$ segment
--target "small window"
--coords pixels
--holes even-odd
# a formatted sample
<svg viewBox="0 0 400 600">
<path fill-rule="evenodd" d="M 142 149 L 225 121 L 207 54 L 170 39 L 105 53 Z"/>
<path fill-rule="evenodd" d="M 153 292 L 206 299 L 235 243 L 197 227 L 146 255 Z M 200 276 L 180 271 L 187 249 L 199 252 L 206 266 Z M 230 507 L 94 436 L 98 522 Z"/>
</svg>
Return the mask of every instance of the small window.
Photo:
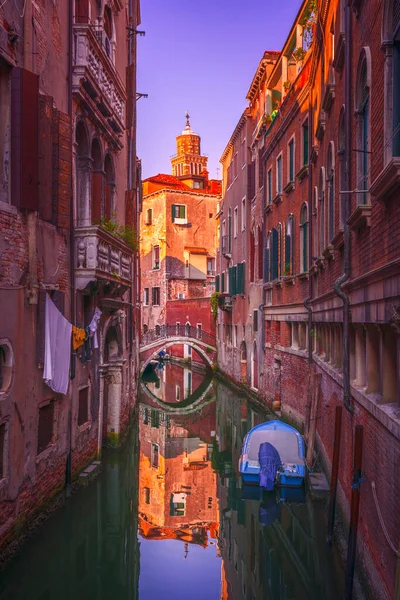
<svg viewBox="0 0 400 600">
<path fill-rule="evenodd" d="M 146 212 L 146 219 L 145 224 L 147 225 L 151 225 L 153 221 L 153 209 L 149 208 Z"/>
<path fill-rule="evenodd" d="M 180 332 L 180 322 L 176 322 L 176 335 L 178 336 Z"/>
<path fill-rule="evenodd" d="M 79 391 L 79 400 L 78 421 L 78 425 L 80 426 L 86 423 L 89 419 L 88 415 L 89 387 L 87 386 Z"/>
<path fill-rule="evenodd" d="M 307 165 L 308 163 L 308 159 L 309 137 L 309 133 L 308 120 L 306 120 L 302 127 L 303 143 L 303 155 L 302 159 L 303 166 Z"/>
<path fill-rule="evenodd" d="M 267 202 L 268 204 L 272 204 L 273 196 L 272 177 L 272 169 L 269 169 L 267 175 Z"/>
<path fill-rule="evenodd" d="M 207 275 L 212 276 L 216 275 L 215 274 L 215 258 L 208 258 L 207 261 Z"/>
<path fill-rule="evenodd" d="M 150 504 L 151 492 L 150 488 L 146 487 L 144 489 L 144 496 L 145 504 Z"/>
<path fill-rule="evenodd" d="M 186 206 L 184 205 L 179 205 L 176 204 L 172 205 L 172 221 L 177 224 L 185 224 L 187 221 L 187 215 Z"/>
<path fill-rule="evenodd" d="M 242 166 L 244 166 L 246 163 L 246 141 L 244 138 L 241 143 L 240 149 L 241 161 Z"/>
<path fill-rule="evenodd" d="M 6 432 L 5 425 L 3 424 L 1 425 L 0 426 L 0 480 L 4 478 L 6 476 L 5 461 L 5 436 Z"/>
<path fill-rule="evenodd" d="M 160 269 L 160 247 L 159 245 L 155 245 L 154 247 L 153 245 L 152 262 L 152 270 L 156 270 Z"/>
<path fill-rule="evenodd" d="M 158 287 L 153 287 L 152 290 L 152 304 L 155 306 L 159 306 L 160 304 L 160 288 Z"/>
<path fill-rule="evenodd" d="M 149 288 L 144 288 L 144 306 L 148 306 L 149 304 Z"/>
<path fill-rule="evenodd" d="M 152 466 L 153 468 L 158 469 L 159 465 L 159 448 L 158 444 L 152 444 L 152 462 L 151 460 Z"/>
<path fill-rule="evenodd" d="M 176 385 L 176 400 L 179 401 L 180 401 L 181 393 L 181 389 L 179 385 Z"/>
<path fill-rule="evenodd" d="M 185 298 L 185 294 L 183 292 L 179 292 L 178 295 L 178 299 L 183 299 Z"/>
<path fill-rule="evenodd" d="M 288 181 L 293 183 L 294 179 L 294 172 L 295 168 L 294 161 L 295 163 L 294 146 L 294 139 L 291 139 L 288 145 Z"/>
<path fill-rule="evenodd" d="M 143 327 L 143 332 L 144 334 L 147 333 L 148 329 L 148 325 L 146 324 L 144 324 Z"/>
<path fill-rule="evenodd" d="M 277 159 L 276 163 L 277 179 L 277 194 L 281 194 L 282 192 L 282 155 L 280 155 Z"/>
<path fill-rule="evenodd" d="M 54 401 L 51 401 L 48 405 L 43 407 L 39 409 L 38 441 L 37 454 L 39 454 L 45 450 L 52 442 L 53 436 L 54 408 Z"/>
<path fill-rule="evenodd" d="M 235 238 L 237 237 L 238 233 L 238 209 L 236 206 L 234 210 L 233 227 L 233 234 Z"/>
<path fill-rule="evenodd" d="M 244 231 L 246 228 L 246 198 L 244 197 L 241 202 L 241 231 Z"/>
<path fill-rule="evenodd" d="M 258 331 L 258 310 L 253 310 L 253 331 L 254 333 Z"/>
<path fill-rule="evenodd" d="M 149 420 L 149 411 L 148 407 L 144 407 L 143 410 L 143 422 L 144 424 L 148 424 Z"/>
<path fill-rule="evenodd" d="M 154 409 L 152 409 L 151 412 L 151 426 L 158 429 L 160 426 L 160 414 L 158 410 Z M 158 445 L 157 448 L 158 450 Z M 157 464 L 158 466 L 158 461 Z"/>
<path fill-rule="evenodd" d="M 201 323 L 197 323 L 196 330 L 197 339 L 202 339 L 202 325 Z"/>
</svg>

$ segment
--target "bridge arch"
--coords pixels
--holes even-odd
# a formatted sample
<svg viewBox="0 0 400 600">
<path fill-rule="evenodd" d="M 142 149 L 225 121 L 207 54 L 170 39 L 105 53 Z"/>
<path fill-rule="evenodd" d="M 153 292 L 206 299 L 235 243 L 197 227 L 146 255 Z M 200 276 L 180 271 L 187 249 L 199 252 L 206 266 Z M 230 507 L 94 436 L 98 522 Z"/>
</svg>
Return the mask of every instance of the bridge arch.
<svg viewBox="0 0 400 600">
<path fill-rule="evenodd" d="M 199 344 L 198 340 L 191 338 L 177 338 L 174 340 L 170 339 L 167 342 L 164 337 L 164 339 L 160 339 L 157 343 L 151 345 L 152 348 L 155 348 L 153 353 L 140 365 L 140 373 L 141 375 L 150 362 L 155 359 L 161 348 L 166 349 L 173 346 L 181 344 L 186 344 L 191 345 L 194 350 L 202 357 L 204 363 L 211 368 L 213 364 L 213 361 L 203 346 Z M 151 348 L 147 346 L 140 349 L 141 353 L 151 349 Z"/>
</svg>

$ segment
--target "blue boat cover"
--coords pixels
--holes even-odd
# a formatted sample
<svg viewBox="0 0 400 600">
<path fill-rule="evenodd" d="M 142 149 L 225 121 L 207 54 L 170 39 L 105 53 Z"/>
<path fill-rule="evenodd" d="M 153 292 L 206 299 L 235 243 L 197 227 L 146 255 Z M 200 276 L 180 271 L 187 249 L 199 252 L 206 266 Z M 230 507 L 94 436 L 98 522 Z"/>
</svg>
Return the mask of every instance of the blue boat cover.
<svg viewBox="0 0 400 600">
<path fill-rule="evenodd" d="M 281 461 L 279 453 L 275 447 L 268 442 L 260 443 L 259 454 L 260 473 L 259 475 L 259 486 L 268 491 L 272 491 L 274 488 L 276 474 L 281 465 Z"/>
</svg>

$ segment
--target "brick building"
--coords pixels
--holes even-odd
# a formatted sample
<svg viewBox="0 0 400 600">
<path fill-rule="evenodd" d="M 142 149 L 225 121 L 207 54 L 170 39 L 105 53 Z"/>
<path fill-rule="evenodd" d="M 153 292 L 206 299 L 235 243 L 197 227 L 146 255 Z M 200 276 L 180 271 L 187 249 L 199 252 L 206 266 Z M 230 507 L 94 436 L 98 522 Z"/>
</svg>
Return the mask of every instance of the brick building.
<svg viewBox="0 0 400 600">
<path fill-rule="evenodd" d="M 2 2 L 0 10 L 0 93 L 2 114 L 0 128 L 0 299 L 2 310 L 0 329 L 0 535 L 2 549 L 24 525 L 99 453 L 104 440 L 117 444 L 131 414 L 136 392 L 137 351 L 136 344 L 136 325 L 139 321 L 137 282 L 138 262 L 137 245 L 139 166 L 136 156 L 136 28 L 140 21 L 139 1 L 131 0 L 127 11 L 118 0 L 100 4 L 90 0 L 52 4 L 27 2 L 22 15 L 14 2 Z M 43 381 L 46 293 L 70 323 L 81 328 L 89 325 L 97 306 L 102 314 L 98 329 L 99 346 L 90 352 L 72 352 L 68 392 L 64 395 L 53 392 Z"/>
<path fill-rule="evenodd" d="M 246 240 L 251 273 L 263 288 L 262 309 L 264 320 L 261 339 L 255 314 L 252 328 L 250 310 L 247 316 L 253 350 L 250 354 L 247 341 L 240 365 L 236 353 L 243 340 L 225 330 L 233 325 L 243 291 L 238 282 L 236 262 L 243 261 L 246 253 L 233 260 L 230 279 L 224 300 L 218 319 L 220 364 L 230 375 L 258 389 L 267 402 L 309 434 L 312 397 L 317 417 L 317 450 L 326 473 L 330 478 L 336 406 L 343 406 L 338 496 L 342 520 L 348 524 L 352 487 L 355 428 L 360 424 L 364 427 L 363 468 L 366 474 L 361 490 L 358 554 L 359 565 L 364 565 L 374 598 L 393 597 L 396 577 L 396 555 L 384 535 L 378 516 L 378 509 L 396 548 L 399 544 L 400 520 L 394 505 L 399 494 L 398 481 L 392 477 L 400 450 L 399 236 L 398 179 L 397 49 L 398 2 L 373 3 L 324 1 L 317 3 L 318 20 L 313 3 L 303 3 L 280 54 L 275 56 L 273 68 L 261 79 L 260 97 L 264 99 L 264 118 L 250 123 L 253 130 L 246 142 L 253 163 L 247 174 L 252 234 Z M 228 207 L 239 206 L 240 192 L 231 205 L 231 188 L 224 186 L 222 219 Z M 257 307 L 251 304 L 251 286 L 244 289 L 244 301 L 255 311 Z M 225 178 L 233 157 L 225 153 L 222 158 Z M 255 110 L 257 98 L 249 98 L 248 114 Z M 221 280 L 225 266 L 218 262 Z M 224 234 L 219 250 L 224 254 Z"/>
<path fill-rule="evenodd" d="M 209 317 L 211 310 L 209 297 L 214 290 L 216 263 L 217 232 L 215 219 L 220 197 L 220 182 L 208 179 L 207 166 L 207 157 L 201 154 L 200 137 L 191 130 L 188 114 L 185 130 L 176 139 L 177 154 L 171 159 L 173 175 L 161 174 L 146 179 L 143 183 L 143 208 L 141 218 L 141 263 L 142 325 L 144 330 L 153 329 L 164 324 L 197 325 L 204 330 L 213 324 Z M 195 299 L 204 312 L 204 317 L 194 323 L 182 299 Z"/>
</svg>

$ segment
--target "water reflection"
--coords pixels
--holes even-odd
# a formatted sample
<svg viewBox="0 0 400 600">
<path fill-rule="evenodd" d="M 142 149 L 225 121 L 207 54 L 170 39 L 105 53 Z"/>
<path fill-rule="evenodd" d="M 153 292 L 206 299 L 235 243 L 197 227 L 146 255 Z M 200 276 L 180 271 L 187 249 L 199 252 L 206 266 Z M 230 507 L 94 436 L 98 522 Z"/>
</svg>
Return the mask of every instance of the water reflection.
<svg viewBox="0 0 400 600">
<path fill-rule="evenodd" d="M 0 577 L 0 600 L 61 600 L 84 599 L 153 600 L 186 600 L 189 594 L 192 600 L 333 600 L 342 597 L 342 573 L 335 551 L 325 546 L 324 504 L 312 502 L 307 495 L 260 496 L 258 488 L 243 488 L 237 470 L 242 441 L 249 429 L 268 418 L 266 412 L 221 383 L 198 377 L 199 373 L 187 367 L 169 365 L 160 379 L 160 387 L 150 382 L 143 389 L 139 399 L 137 419 L 138 431 L 134 431 L 122 451 L 104 455 L 103 472 L 95 482 L 75 495 L 67 506 L 52 517 L 23 548 Z M 187 371 L 191 372 L 192 390 L 185 399 L 184 385 L 189 379 Z M 182 394 L 177 402 L 176 385 L 182 386 Z"/>
</svg>

